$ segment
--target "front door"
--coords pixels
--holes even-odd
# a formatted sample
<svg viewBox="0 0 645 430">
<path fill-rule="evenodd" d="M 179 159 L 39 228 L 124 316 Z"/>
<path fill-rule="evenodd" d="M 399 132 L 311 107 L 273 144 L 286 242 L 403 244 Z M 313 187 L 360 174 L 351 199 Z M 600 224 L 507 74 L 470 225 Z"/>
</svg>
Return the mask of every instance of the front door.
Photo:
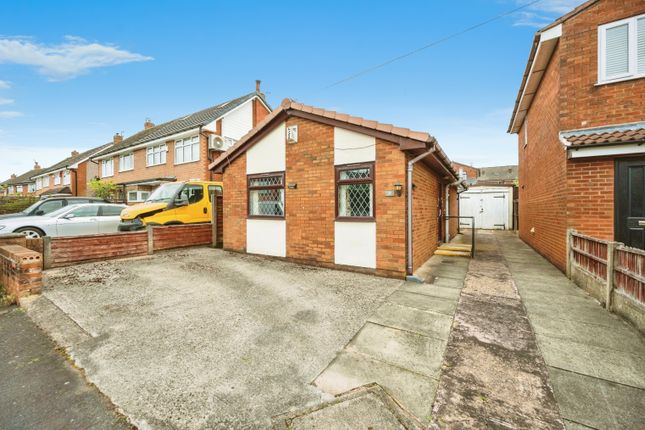
<svg viewBox="0 0 645 430">
<path fill-rule="evenodd" d="M 645 158 L 638 159 L 616 160 L 616 169 L 615 198 L 616 209 L 615 230 L 616 240 L 632 247 L 645 249 Z"/>
</svg>

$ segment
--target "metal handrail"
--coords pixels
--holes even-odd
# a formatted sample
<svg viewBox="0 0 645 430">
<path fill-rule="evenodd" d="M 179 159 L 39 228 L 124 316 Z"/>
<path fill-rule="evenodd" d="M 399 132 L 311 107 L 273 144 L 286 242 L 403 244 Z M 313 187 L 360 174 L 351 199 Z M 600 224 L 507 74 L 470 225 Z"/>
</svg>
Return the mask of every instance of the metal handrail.
<svg viewBox="0 0 645 430">
<path fill-rule="evenodd" d="M 449 216 L 442 215 L 442 218 L 449 218 L 447 219 L 454 218 L 460 219 L 463 218 L 470 219 L 471 221 L 472 230 L 471 241 L 471 258 L 474 258 L 475 254 L 475 217 L 473 216 L 455 216 L 447 215 Z M 459 222 L 458 225 L 457 232 L 460 233 L 459 226 Z"/>
</svg>

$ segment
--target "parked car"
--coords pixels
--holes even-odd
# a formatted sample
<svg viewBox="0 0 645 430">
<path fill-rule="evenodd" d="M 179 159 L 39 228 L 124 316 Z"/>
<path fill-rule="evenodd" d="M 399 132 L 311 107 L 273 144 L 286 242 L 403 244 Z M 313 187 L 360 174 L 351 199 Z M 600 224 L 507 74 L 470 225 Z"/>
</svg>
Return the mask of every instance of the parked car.
<svg viewBox="0 0 645 430">
<path fill-rule="evenodd" d="M 145 202 L 127 208 L 121 214 L 121 222 L 119 226 L 119 231 L 134 231 L 142 229 L 147 225 L 170 225 L 209 222 L 212 218 L 211 210 L 212 200 L 212 194 L 221 195 L 223 187 L 221 182 L 203 181 L 171 182 L 160 186 L 151 194 Z"/>
<path fill-rule="evenodd" d="M 26 216 L 0 220 L 0 234 L 7 233 L 21 233 L 30 238 L 38 238 L 44 236 L 71 236 L 88 235 L 104 233 L 116 233 L 120 220 L 120 213 L 127 206 L 120 204 L 106 204 L 87 203 L 76 205 L 70 205 L 41 216 Z"/>
<path fill-rule="evenodd" d="M 27 208 L 20 212 L 16 213 L 0 215 L 0 220 L 17 217 L 38 216 L 44 215 L 68 206 L 73 204 L 96 203 L 110 203 L 104 199 L 93 197 L 81 197 L 67 196 L 63 197 L 57 196 L 55 197 L 42 198 Z"/>
</svg>

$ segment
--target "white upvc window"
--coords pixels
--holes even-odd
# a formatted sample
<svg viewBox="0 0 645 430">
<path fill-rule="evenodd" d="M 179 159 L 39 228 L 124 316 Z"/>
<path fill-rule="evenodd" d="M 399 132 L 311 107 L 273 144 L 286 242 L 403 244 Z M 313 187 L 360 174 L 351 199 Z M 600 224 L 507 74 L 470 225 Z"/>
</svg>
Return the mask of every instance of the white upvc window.
<svg viewBox="0 0 645 430">
<path fill-rule="evenodd" d="M 65 170 L 63 173 L 63 185 L 70 185 L 71 183 L 71 173 L 69 170 Z"/>
<path fill-rule="evenodd" d="M 49 178 L 50 180 L 49 175 L 47 175 L 42 178 L 42 184 L 43 188 L 49 187 L 49 182 L 50 184 Z"/>
<path fill-rule="evenodd" d="M 598 84 L 607 83 L 634 78 L 645 77 L 645 14 L 599 26 L 598 31 Z"/>
<path fill-rule="evenodd" d="M 16 188 L 16 193 L 22 193 L 23 191 L 23 185 L 17 185 Z"/>
<path fill-rule="evenodd" d="M 134 166 L 134 154 L 132 153 L 127 153 L 129 154 L 124 154 L 120 155 L 119 160 L 119 171 L 121 172 L 133 170 Z"/>
<path fill-rule="evenodd" d="M 36 184 L 34 183 L 29 183 L 28 186 L 28 192 L 31 193 L 32 193 L 36 191 Z"/>
<path fill-rule="evenodd" d="M 147 147 L 147 166 L 153 166 L 167 163 L 166 162 L 166 157 L 167 147 L 165 143 L 161 144 Z"/>
<path fill-rule="evenodd" d="M 54 173 L 54 185 L 60 185 L 61 181 L 60 173 L 56 173 L 55 175 Z"/>
<path fill-rule="evenodd" d="M 179 164 L 191 162 L 198 161 L 200 157 L 199 136 L 193 136 L 188 138 L 176 140 L 175 143 L 175 157 L 174 164 Z"/>
<path fill-rule="evenodd" d="M 127 201 L 130 202 L 144 202 L 149 197 L 150 193 L 147 191 L 130 191 L 128 192 Z"/>
<path fill-rule="evenodd" d="M 109 177 L 113 176 L 114 172 L 114 167 L 113 158 L 108 159 L 102 160 L 101 165 L 101 177 Z"/>
<path fill-rule="evenodd" d="M 35 184 L 36 188 L 36 190 L 38 190 L 42 189 L 43 185 L 42 184 L 42 177 L 38 177 L 40 178 L 36 178 Z"/>
</svg>

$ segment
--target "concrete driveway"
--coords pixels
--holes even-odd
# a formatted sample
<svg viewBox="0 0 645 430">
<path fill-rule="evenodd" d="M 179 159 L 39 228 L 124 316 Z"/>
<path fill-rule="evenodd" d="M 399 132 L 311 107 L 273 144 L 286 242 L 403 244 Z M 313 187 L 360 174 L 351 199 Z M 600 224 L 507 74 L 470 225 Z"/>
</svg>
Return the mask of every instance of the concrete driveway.
<svg viewBox="0 0 645 430">
<path fill-rule="evenodd" d="M 327 400 L 332 397 L 311 384 L 364 324 L 368 318 L 402 282 L 352 273 L 307 267 L 256 257 L 203 248 L 159 254 L 149 258 L 111 261 L 48 271 L 44 295 L 28 305 L 29 315 L 69 352 L 91 381 L 140 428 L 174 429 L 231 428 L 268 428 L 273 416 Z"/>
</svg>

